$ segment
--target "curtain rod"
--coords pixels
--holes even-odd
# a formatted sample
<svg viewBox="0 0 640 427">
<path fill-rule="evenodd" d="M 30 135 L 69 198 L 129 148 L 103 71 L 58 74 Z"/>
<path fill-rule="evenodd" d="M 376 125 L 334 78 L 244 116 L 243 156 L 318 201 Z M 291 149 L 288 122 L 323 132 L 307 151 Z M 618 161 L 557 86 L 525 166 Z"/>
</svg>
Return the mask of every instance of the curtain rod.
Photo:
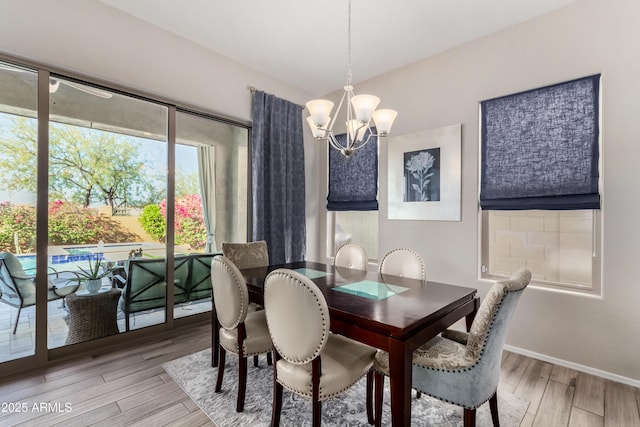
<svg viewBox="0 0 640 427">
<path fill-rule="evenodd" d="M 253 96 L 258 89 L 257 90 L 254 86 L 248 85 L 247 88 Z M 302 109 L 304 110 L 306 108 L 303 104 Z"/>
</svg>

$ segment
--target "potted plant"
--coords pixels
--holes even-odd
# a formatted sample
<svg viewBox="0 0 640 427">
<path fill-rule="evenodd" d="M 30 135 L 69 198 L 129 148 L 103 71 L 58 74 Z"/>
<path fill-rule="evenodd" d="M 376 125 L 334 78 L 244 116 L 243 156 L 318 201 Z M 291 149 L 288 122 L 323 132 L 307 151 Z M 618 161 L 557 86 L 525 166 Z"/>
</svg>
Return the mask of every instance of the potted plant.
<svg viewBox="0 0 640 427">
<path fill-rule="evenodd" d="M 101 267 L 102 263 L 102 258 L 97 258 L 93 264 L 91 256 L 88 260 L 88 269 L 81 267 L 78 273 L 86 282 L 86 288 L 89 293 L 96 293 L 101 288 L 102 282 L 102 278 L 108 274 L 108 271 L 102 271 Z"/>
</svg>

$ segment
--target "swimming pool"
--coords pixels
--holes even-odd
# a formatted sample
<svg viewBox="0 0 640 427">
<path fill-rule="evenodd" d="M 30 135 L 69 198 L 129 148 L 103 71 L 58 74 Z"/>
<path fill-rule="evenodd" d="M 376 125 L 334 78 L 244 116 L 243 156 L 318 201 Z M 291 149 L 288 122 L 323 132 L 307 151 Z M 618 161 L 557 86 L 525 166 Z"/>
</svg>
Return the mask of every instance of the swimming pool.
<svg viewBox="0 0 640 427">
<path fill-rule="evenodd" d="M 99 252 L 95 254 L 87 250 L 78 250 L 71 252 L 67 255 L 56 255 L 48 257 L 48 265 L 53 267 L 57 270 L 59 270 L 58 266 L 62 267 L 64 264 L 64 268 L 68 270 L 78 270 L 80 265 L 85 269 L 88 265 L 88 260 L 100 260 L 104 259 L 103 254 Z M 25 270 L 34 269 L 36 268 L 36 255 L 17 255 L 18 258 Z"/>
</svg>

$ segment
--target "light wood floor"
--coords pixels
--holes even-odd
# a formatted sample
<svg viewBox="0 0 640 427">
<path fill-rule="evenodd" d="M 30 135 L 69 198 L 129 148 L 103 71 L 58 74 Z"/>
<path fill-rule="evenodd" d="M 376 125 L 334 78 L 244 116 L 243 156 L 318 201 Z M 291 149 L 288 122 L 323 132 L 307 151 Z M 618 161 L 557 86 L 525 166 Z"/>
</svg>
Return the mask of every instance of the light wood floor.
<svg viewBox="0 0 640 427">
<path fill-rule="evenodd" d="M 161 363 L 207 348 L 210 344 L 210 325 L 178 327 L 170 336 L 158 341 L 93 357 L 85 356 L 25 377 L 0 381 L 0 411 L 0 425 L 51 426 L 122 426 L 126 425 L 147 426 L 213 426 L 212 422 L 205 415 L 162 369 Z M 635 388 L 512 353 L 504 352 L 500 388 L 531 401 L 521 426 L 580 426 L 640 427 L 640 390 Z M 16 407 L 8 408 L 9 403 L 17 403 L 26 406 L 26 412 L 15 412 Z M 46 402 L 58 403 L 59 407 L 39 408 L 39 404 Z M 70 410 L 66 411 L 65 404 L 69 404 Z M 13 413 L 3 412 L 10 409 Z"/>
</svg>

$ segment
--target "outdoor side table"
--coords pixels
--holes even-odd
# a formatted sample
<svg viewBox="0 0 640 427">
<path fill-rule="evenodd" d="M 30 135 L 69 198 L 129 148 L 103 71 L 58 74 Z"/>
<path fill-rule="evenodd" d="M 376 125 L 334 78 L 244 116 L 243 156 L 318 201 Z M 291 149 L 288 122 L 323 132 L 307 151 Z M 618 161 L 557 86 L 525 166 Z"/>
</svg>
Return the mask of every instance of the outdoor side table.
<svg viewBox="0 0 640 427">
<path fill-rule="evenodd" d="M 86 293 L 78 294 L 74 293 L 69 295 L 65 298 L 68 310 L 68 334 L 66 340 L 65 345 L 73 344 L 107 336 L 114 335 L 119 333 L 117 322 L 117 306 L 121 291 L 118 289 L 109 288 L 107 291 L 102 289 L 98 293 L 90 294 Z"/>
</svg>

